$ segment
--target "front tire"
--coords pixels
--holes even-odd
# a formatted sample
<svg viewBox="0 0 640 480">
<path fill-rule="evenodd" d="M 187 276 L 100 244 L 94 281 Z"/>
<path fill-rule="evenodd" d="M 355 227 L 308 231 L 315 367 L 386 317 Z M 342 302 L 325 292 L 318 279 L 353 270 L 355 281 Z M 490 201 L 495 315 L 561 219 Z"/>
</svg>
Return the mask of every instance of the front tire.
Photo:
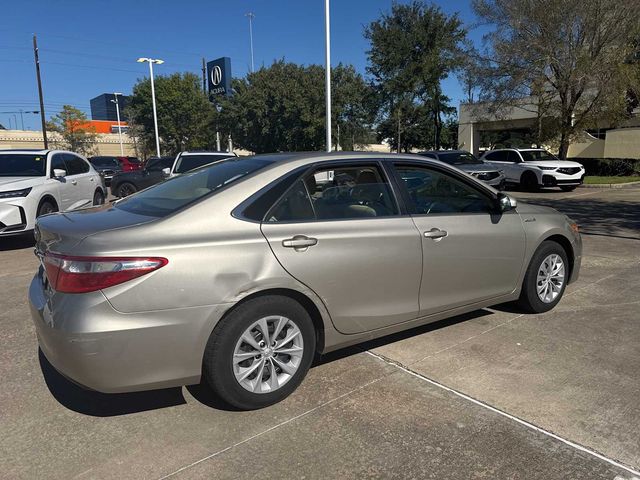
<svg viewBox="0 0 640 480">
<path fill-rule="evenodd" d="M 315 329 L 308 312 L 295 300 L 282 296 L 266 296 L 251 299 L 239 305 L 221 320 L 212 332 L 206 347 L 203 362 L 203 377 L 217 396 L 231 406 L 244 410 L 259 409 L 279 402 L 292 393 L 303 380 L 315 355 Z"/>
<path fill-rule="evenodd" d="M 564 293 L 569 276 L 569 266 L 566 252 L 561 245 L 553 241 L 544 241 L 535 252 L 526 271 L 518 304 L 524 310 L 530 313 L 544 313 L 554 308 L 560 301 Z"/>
<path fill-rule="evenodd" d="M 535 174 L 529 171 L 523 173 L 520 183 L 524 190 L 530 192 L 535 192 L 539 191 L 540 187 L 537 178 Z"/>
<path fill-rule="evenodd" d="M 50 200 L 43 200 L 38 207 L 37 213 L 36 214 L 36 218 L 46 214 L 53 213 L 58 211 L 58 209 L 54 202 Z"/>
<path fill-rule="evenodd" d="M 129 182 L 123 182 L 117 187 L 117 191 L 116 195 L 121 198 L 123 198 L 137 192 L 137 189 L 135 185 Z"/>
</svg>

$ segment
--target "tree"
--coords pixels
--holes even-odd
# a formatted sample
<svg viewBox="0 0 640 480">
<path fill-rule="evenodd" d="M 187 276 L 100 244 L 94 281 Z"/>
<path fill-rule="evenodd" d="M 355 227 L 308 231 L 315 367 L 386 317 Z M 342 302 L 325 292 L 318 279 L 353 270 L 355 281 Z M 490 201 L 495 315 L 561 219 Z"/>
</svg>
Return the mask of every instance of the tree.
<svg viewBox="0 0 640 480">
<path fill-rule="evenodd" d="M 522 97 L 531 96 L 539 119 L 538 142 L 545 139 L 549 132 L 557 132 L 560 158 L 566 157 L 571 139 L 580 131 L 594 125 L 597 120 L 614 123 L 627 115 L 627 92 L 635 90 L 639 80 L 632 64 L 627 61 L 633 48 L 633 39 L 637 37 L 640 25 L 636 15 L 640 8 L 640 0 L 628 0 L 617 2 L 610 0 L 474 0 L 473 7 L 482 22 L 494 26 L 495 30 L 486 36 L 487 49 L 479 58 L 482 81 L 482 98 L 493 102 L 494 108 L 522 105 Z"/>
<path fill-rule="evenodd" d="M 209 121 L 214 113 L 213 107 L 201 89 L 201 78 L 191 73 L 177 73 L 167 76 L 158 76 L 154 78 L 158 123 L 158 129 L 162 149 L 165 154 L 176 154 L 181 151 L 190 149 L 211 148 L 213 140 L 213 133 L 209 128 Z M 155 139 L 150 82 L 148 77 L 138 81 L 134 86 L 127 110 L 131 123 L 138 134 L 138 138 L 146 147 L 151 149 L 155 144 Z"/>
<path fill-rule="evenodd" d="M 213 119 L 223 133 L 232 135 L 235 144 L 253 152 L 304 151 L 324 150 L 325 146 L 325 121 L 324 68 L 317 65 L 303 66 L 279 60 L 268 67 L 264 67 L 242 79 L 233 79 L 233 95 L 219 100 L 220 114 Z M 340 144 L 348 149 L 366 142 L 371 121 L 370 110 L 366 107 L 369 95 L 368 87 L 361 76 L 350 66 L 339 65 L 333 69 L 333 88 L 332 111 L 334 130 L 334 144 L 337 140 L 337 125 L 340 125 Z"/>
<path fill-rule="evenodd" d="M 95 144 L 97 137 L 94 127 L 89 125 L 86 115 L 78 109 L 70 105 L 64 105 L 60 113 L 53 115 L 47 125 L 47 130 L 58 133 L 58 136 L 53 138 L 52 142 L 59 148 L 76 152 L 86 156 L 90 156 L 94 154 L 96 150 Z"/>
<path fill-rule="evenodd" d="M 393 4 L 390 13 L 386 13 L 366 27 L 364 34 L 371 44 L 371 48 L 368 52 L 369 64 L 367 71 L 371 74 L 380 99 L 379 117 L 383 125 L 392 121 L 396 123 L 395 135 L 390 127 L 387 131 L 391 142 L 399 149 L 408 150 L 415 146 L 424 146 L 414 142 L 426 137 L 422 135 L 407 136 L 418 125 L 433 124 L 434 149 L 440 148 L 443 123 L 443 116 L 450 112 L 449 99 L 442 93 L 441 82 L 461 67 L 465 62 L 464 50 L 466 38 L 466 31 L 457 15 L 448 16 L 437 6 L 415 1 L 409 5 Z M 421 119 L 416 119 L 417 114 L 426 116 Z M 401 139 L 405 131 L 405 141 Z"/>
</svg>

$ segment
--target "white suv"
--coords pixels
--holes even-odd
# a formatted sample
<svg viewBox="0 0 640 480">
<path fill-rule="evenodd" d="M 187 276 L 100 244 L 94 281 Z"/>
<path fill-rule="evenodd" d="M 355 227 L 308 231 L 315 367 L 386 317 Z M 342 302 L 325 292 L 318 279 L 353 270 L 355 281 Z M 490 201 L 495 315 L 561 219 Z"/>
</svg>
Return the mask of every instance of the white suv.
<svg viewBox="0 0 640 480">
<path fill-rule="evenodd" d="M 33 229 L 36 217 L 57 211 L 70 210 L 104 203 L 106 191 L 101 177 L 86 159 L 72 152 L 53 150 L 0 150 L 0 237 L 12 234 L 16 234 Z"/>
<path fill-rule="evenodd" d="M 544 187 L 559 187 L 564 191 L 571 191 L 583 183 L 585 171 L 584 167 L 575 161 L 561 160 L 543 149 L 499 149 L 485 152 L 480 159 L 504 170 L 506 182 L 520 185 L 531 192 Z"/>
</svg>

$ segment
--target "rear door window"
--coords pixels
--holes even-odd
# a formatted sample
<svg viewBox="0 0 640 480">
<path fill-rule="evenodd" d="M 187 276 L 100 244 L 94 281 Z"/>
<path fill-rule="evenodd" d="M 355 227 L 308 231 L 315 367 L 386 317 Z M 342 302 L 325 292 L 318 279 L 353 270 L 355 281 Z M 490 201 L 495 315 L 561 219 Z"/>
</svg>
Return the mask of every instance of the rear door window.
<svg viewBox="0 0 640 480">
<path fill-rule="evenodd" d="M 384 217 L 398 214 L 398 208 L 390 186 L 377 164 L 359 164 L 319 168 L 304 176 L 302 180 L 295 183 L 291 188 L 266 216 L 268 222 L 288 221 L 333 220 L 363 218 Z"/>
</svg>

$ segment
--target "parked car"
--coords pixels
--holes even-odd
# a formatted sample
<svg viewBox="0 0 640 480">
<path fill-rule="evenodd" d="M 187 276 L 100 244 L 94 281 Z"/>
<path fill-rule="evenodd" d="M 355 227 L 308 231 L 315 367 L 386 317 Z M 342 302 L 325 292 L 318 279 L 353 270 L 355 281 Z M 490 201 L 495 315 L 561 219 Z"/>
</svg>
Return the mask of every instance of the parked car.
<svg viewBox="0 0 640 480">
<path fill-rule="evenodd" d="M 237 156 L 233 153 L 224 152 L 186 151 L 178 154 L 172 166 L 169 171 L 165 173 L 172 177 L 185 173 L 213 162 Z"/>
<path fill-rule="evenodd" d="M 472 153 L 462 150 L 451 150 L 447 151 L 429 151 L 419 152 L 419 155 L 429 158 L 435 159 L 456 167 L 483 181 L 489 185 L 500 190 L 504 189 L 505 177 L 504 172 L 498 168 L 482 161 L 476 158 Z"/>
<path fill-rule="evenodd" d="M 125 197 L 162 181 L 168 176 L 162 170 L 171 167 L 174 161 L 174 157 L 155 157 L 148 160 L 143 169 L 132 171 L 124 172 L 114 175 L 111 182 L 111 190 L 112 194 L 118 197 Z"/>
<path fill-rule="evenodd" d="M 72 152 L 53 150 L 0 150 L 0 236 L 22 233 L 33 229 L 36 217 L 57 211 L 66 211 L 104 203 L 105 189 L 101 177 L 86 159 Z"/>
<path fill-rule="evenodd" d="M 135 157 L 125 156 L 118 156 L 120 157 L 115 157 L 118 161 L 122 167 L 122 171 L 126 172 L 139 170 L 143 168 L 142 164 L 139 159 Z"/>
<path fill-rule="evenodd" d="M 119 162 L 115 157 L 103 156 L 88 157 L 89 162 L 91 163 L 95 170 L 103 176 L 106 187 L 110 186 L 113 175 L 122 172 L 122 168 Z"/>
<path fill-rule="evenodd" d="M 31 282 L 29 299 L 41 349 L 54 367 L 76 382 L 101 392 L 125 392 L 207 382 L 221 399 L 238 408 L 255 409 L 278 402 L 294 391 L 303 379 L 315 355 L 488 306 L 516 300 L 525 311 L 546 312 L 558 304 L 568 283 L 575 281 L 580 271 L 582 243 L 576 223 L 551 208 L 523 204 L 452 167 L 420 156 L 337 152 L 278 154 L 226 159 L 177 177 L 109 205 L 85 212 L 40 217 L 36 229 L 36 250 L 42 265 Z M 320 190 L 317 179 L 334 178 Z"/>
<path fill-rule="evenodd" d="M 558 186 L 564 191 L 572 191 L 584 182 L 585 168 L 575 161 L 561 160 L 544 149 L 499 149 L 485 152 L 480 159 L 504 170 L 507 183 L 516 184 L 530 191 L 535 191 L 541 188 Z"/>
</svg>

